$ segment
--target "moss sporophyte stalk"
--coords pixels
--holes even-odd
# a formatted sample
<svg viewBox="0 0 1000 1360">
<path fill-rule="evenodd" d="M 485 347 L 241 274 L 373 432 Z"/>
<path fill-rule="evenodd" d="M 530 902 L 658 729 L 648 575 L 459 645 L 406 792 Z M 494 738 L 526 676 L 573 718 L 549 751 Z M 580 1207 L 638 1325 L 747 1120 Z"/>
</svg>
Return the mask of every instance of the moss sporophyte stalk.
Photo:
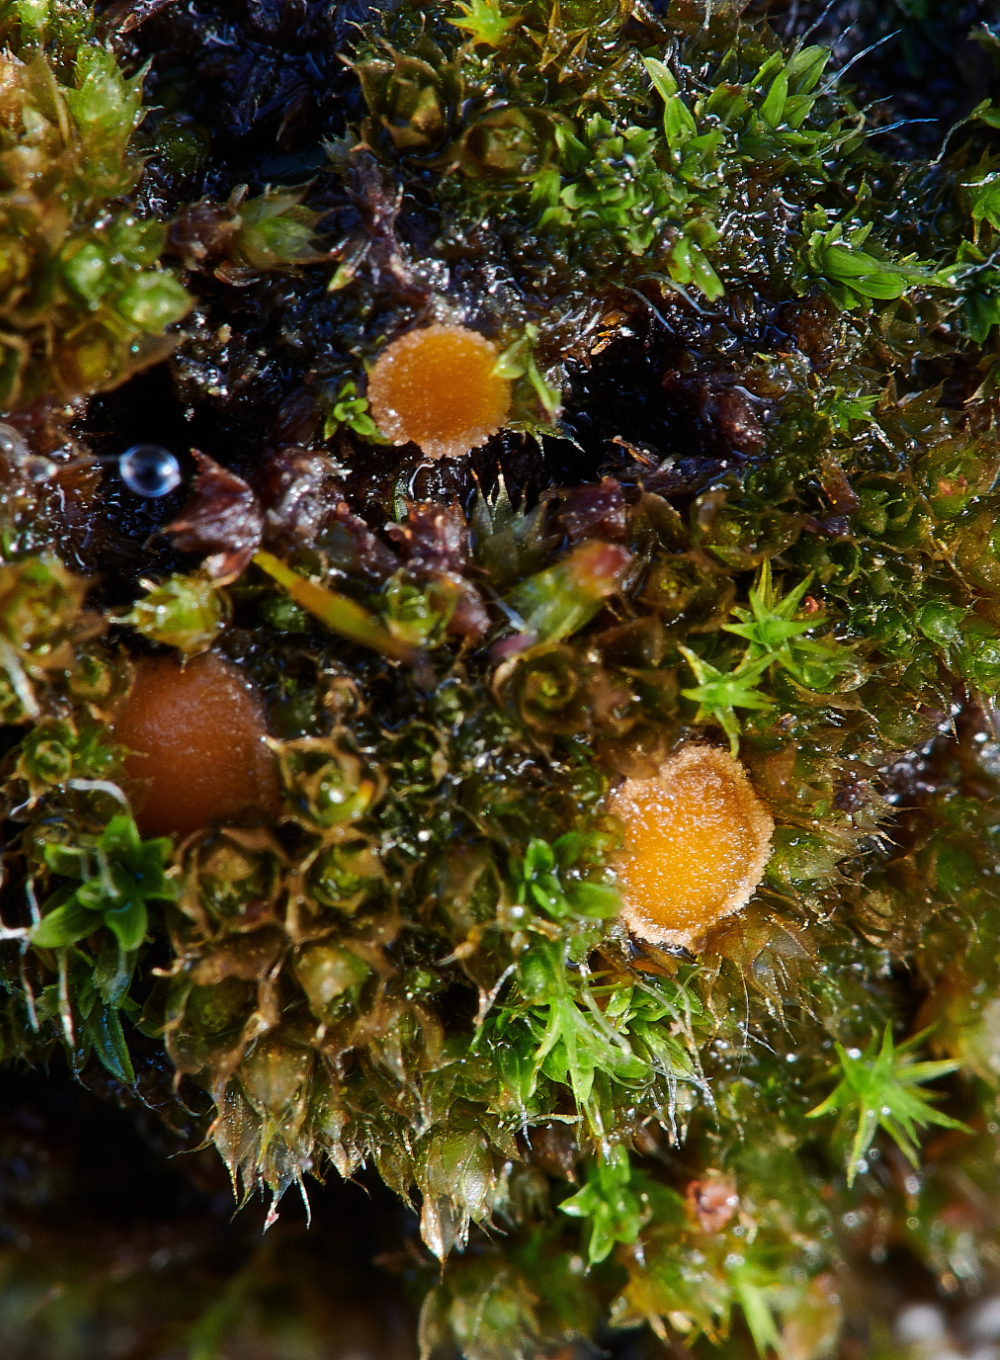
<svg viewBox="0 0 1000 1360">
<path fill-rule="evenodd" d="M 643 1327 L 647 1345 L 806 1360 L 888 1352 L 888 1316 L 903 1297 L 972 1295 L 1000 1284 L 1000 728 L 1000 345 L 1000 36 L 986 9 L 933 3 L 847 70 L 844 6 L 598 0 L 200 6 L 12 0 L 0 3 L 0 784 L 3 806 L 0 1045 L 7 1072 L 60 1070 L 164 1116 L 160 1148 L 215 1146 L 241 1205 L 263 1192 L 272 1226 L 290 1188 L 323 1204 L 316 1182 L 377 1175 L 410 1211 L 379 1258 L 417 1301 L 423 1359 L 564 1356 Z M 203 1360 L 279 1333 L 276 1298 L 307 1298 L 278 1245 L 201 1274 L 142 1354 L 181 1344 Z M 112 1354 L 95 1285 L 76 1284 L 68 1308 L 101 1354 Z M 23 1324 L 24 1354 L 61 1356 L 42 1302 Z M 887 4 L 858 10 L 857 53 L 890 31 Z M 941 124 L 914 122 L 914 91 L 933 67 Z M 307 1300 L 281 1316 L 302 1355 L 320 1308 Z M 122 456 L 150 446 L 158 463 L 146 482 Z M 78 1278 L 37 1256 L 39 1280 Z"/>
</svg>

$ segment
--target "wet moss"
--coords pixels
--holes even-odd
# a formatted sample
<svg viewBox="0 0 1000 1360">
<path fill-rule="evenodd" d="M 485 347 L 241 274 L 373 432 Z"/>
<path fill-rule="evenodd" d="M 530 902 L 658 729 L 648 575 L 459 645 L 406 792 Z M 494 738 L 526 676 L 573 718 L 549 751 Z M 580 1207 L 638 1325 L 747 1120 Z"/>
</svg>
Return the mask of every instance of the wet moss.
<svg viewBox="0 0 1000 1360">
<path fill-rule="evenodd" d="M 155 322 L 171 366 L 64 409 L 65 400 L 121 382 L 125 369 L 66 387 L 58 354 L 76 322 L 45 311 L 55 358 L 4 399 L 0 683 L 4 723 L 3 1057 L 39 1062 L 60 1045 L 78 1074 L 103 1066 L 123 1090 L 142 1087 L 141 1052 L 163 1052 L 242 1200 L 263 1189 L 274 1221 L 287 1189 L 370 1166 L 420 1217 L 412 1255 L 423 1355 L 545 1355 L 610 1325 L 742 1352 L 740 1316 L 754 1345 L 811 1360 L 829 1353 L 903 1257 L 955 1292 L 993 1281 L 996 1087 L 996 694 L 1000 678 L 996 401 L 997 108 L 983 102 L 928 156 L 916 136 L 903 157 L 824 47 L 740 8 L 476 1 L 355 16 L 351 7 L 116 7 L 97 23 L 83 9 L 4 10 L 20 150 L 43 82 L 60 137 L 43 149 L 57 169 L 84 128 L 118 176 L 80 230 L 103 233 L 124 213 L 157 240 L 136 274 L 162 286 L 165 247 L 194 305 Z M 628 931 L 620 790 L 646 787 L 694 744 L 740 764 L 773 830 L 764 876 L 732 911 L 671 942 Z M 265 819 L 226 807 L 144 823 L 123 742 L 146 676 L 169 672 L 186 687 L 206 673 L 239 677 L 262 697 L 249 726 L 268 740 Z M 383 418 L 375 363 L 395 337 L 453 330 L 474 331 L 512 403 L 480 448 L 431 461 Z M 169 431 L 192 487 L 140 509 L 117 482 L 115 454 Z M 212 775 L 239 755 L 231 705 L 197 749 Z M 144 166 L 127 162 L 146 54 Z M 223 1308 L 202 1354 L 237 1324 Z M 88 317 L 117 306 L 115 289 L 88 300 Z M 99 86 L 102 116 L 71 120 Z"/>
</svg>

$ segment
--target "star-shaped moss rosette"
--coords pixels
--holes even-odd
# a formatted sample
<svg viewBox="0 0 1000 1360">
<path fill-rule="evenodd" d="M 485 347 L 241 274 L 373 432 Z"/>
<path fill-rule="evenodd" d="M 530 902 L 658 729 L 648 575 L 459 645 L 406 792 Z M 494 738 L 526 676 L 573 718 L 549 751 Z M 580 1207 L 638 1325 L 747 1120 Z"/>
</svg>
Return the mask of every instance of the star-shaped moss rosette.
<svg viewBox="0 0 1000 1360">
<path fill-rule="evenodd" d="M 134 953 L 146 937 L 148 926 L 148 900 L 175 900 L 177 888 L 163 873 L 172 847 L 168 840 L 141 842 L 134 821 L 125 815 L 110 821 L 92 846 L 68 846 L 52 843 L 44 847 L 45 864 L 55 875 L 81 880 L 76 886 L 68 882 L 43 904 L 43 916 L 32 932 L 32 943 L 39 948 L 63 948 L 106 928 L 115 936 L 123 954 Z"/>
<path fill-rule="evenodd" d="M 931 1125 L 971 1132 L 965 1125 L 933 1107 L 935 1093 L 914 1089 L 955 1071 L 959 1065 L 954 1062 L 914 1062 L 911 1053 L 923 1036 L 915 1036 L 917 1042 L 895 1047 L 891 1032 L 887 1027 L 880 1047 L 874 1035 L 864 1051 L 848 1052 L 838 1045 L 838 1055 L 844 1075 L 834 1090 L 821 1104 L 807 1114 L 807 1118 L 818 1118 L 829 1113 L 852 1114 L 856 1128 L 849 1156 L 847 1178 L 850 1187 L 859 1173 L 867 1169 L 866 1157 L 878 1128 L 885 1129 L 913 1166 L 919 1165 L 918 1131 Z"/>
<path fill-rule="evenodd" d="M 40 1016 L 57 1015 L 66 1043 L 80 1068 L 85 1063 L 91 1046 L 107 1069 L 120 1080 L 133 1085 L 135 1076 L 119 1017 L 121 1009 L 136 1019 L 140 1009 L 129 994 L 141 950 L 150 928 L 149 906 L 176 900 L 178 886 L 164 874 L 173 846 L 169 840 L 141 841 L 134 820 L 125 814 L 113 817 L 98 836 L 80 836 L 77 844 L 48 839 L 39 845 L 49 883 L 60 883 L 42 903 L 38 918 L 22 938 L 58 973 L 58 981 L 43 988 L 37 1005 L 29 993 L 29 1017 L 37 1031 Z"/>
</svg>

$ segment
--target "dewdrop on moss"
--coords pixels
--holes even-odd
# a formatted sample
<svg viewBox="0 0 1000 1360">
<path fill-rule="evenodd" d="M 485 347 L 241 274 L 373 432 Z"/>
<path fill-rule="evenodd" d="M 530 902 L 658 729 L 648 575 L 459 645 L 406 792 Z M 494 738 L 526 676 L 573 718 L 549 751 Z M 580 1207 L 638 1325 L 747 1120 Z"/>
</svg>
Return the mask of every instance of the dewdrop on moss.
<svg viewBox="0 0 1000 1360">
<path fill-rule="evenodd" d="M 486 337 L 456 324 L 436 324 L 404 333 L 382 351 L 369 377 L 368 394 L 372 416 L 384 435 L 397 445 L 415 441 L 427 457 L 463 456 L 505 425 L 510 406 L 510 382 L 494 372 L 500 353 Z"/>
<path fill-rule="evenodd" d="M 624 824 L 624 845 L 616 867 L 623 903 L 622 918 L 636 936 L 652 943 L 671 946 L 687 945 L 720 919 L 745 907 L 762 879 L 770 854 L 770 840 L 774 827 L 773 818 L 753 790 L 742 765 L 722 749 L 690 743 L 664 763 L 654 779 L 629 779 L 610 795 L 609 808 Z"/>
</svg>

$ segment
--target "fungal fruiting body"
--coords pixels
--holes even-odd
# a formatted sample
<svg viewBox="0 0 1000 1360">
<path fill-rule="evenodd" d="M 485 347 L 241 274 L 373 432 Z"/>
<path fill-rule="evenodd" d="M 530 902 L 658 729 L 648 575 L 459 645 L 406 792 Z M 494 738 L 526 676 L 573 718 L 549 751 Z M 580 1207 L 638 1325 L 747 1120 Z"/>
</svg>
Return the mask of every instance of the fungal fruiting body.
<svg viewBox="0 0 1000 1360">
<path fill-rule="evenodd" d="M 402 334 L 382 351 L 369 378 L 368 393 L 372 415 L 383 434 L 397 444 L 416 443 L 427 457 L 463 456 L 499 430 L 506 421 L 510 405 L 510 382 L 495 372 L 499 351 L 483 336 L 457 324 L 436 324 Z"/>
<path fill-rule="evenodd" d="M 774 827 L 773 818 L 753 790 L 742 765 L 722 749 L 690 743 L 664 763 L 653 779 L 628 779 L 610 796 L 609 807 L 624 825 L 624 844 L 616 869 L 623 900 L 622 918 L 635 935 L 649 942 L 673 946 L 689 944 L 717 921 L 745 906 L 761 880 L 770 854 L 770 840 Z"/>
<path fill-rule="evenodd" d="M 278 786 L 274 758 L 264 742 L 266 730 L 262 703 L 239 668 L 213 654 L 203 654 L 181 666 L 173 657 L 143 658 L 136 663 L 134 684 L 114 723 L 114 738 L 128 750 L 124 765 L 140 829 L 145 836 L 186 835 L 219 820 L 254 820 L 277 810 Z"/>
</svg>

